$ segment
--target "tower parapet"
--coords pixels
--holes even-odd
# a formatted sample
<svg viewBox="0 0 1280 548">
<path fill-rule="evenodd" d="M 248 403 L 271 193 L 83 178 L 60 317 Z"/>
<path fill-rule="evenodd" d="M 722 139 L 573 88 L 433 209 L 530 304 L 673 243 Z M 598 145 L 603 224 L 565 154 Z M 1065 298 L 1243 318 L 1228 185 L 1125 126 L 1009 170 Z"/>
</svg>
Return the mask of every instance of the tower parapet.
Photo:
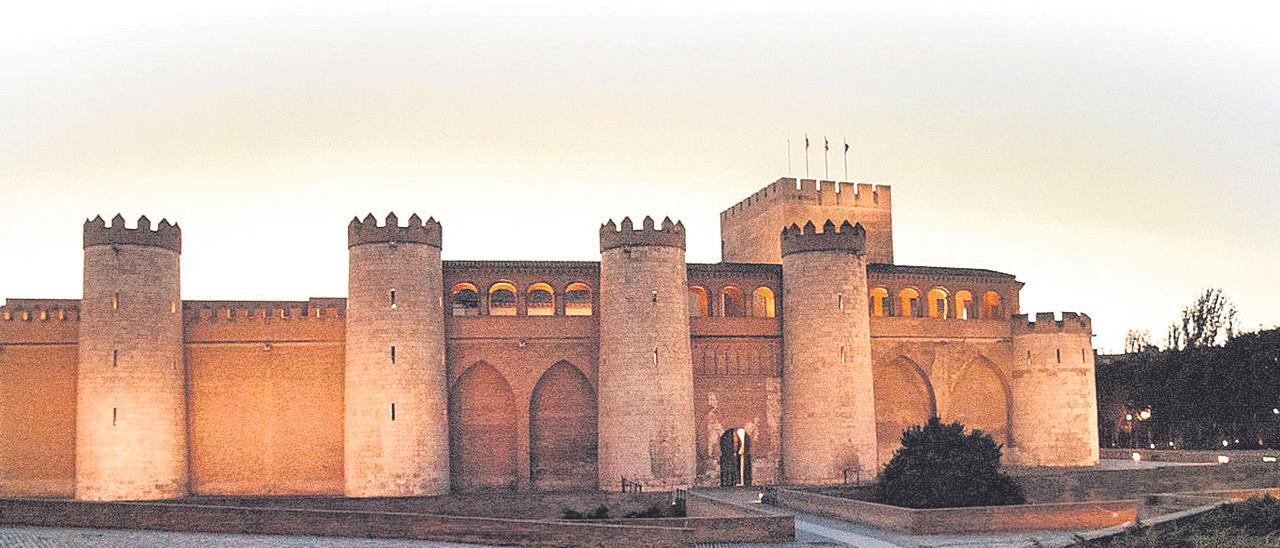
<svg viewBox="0 0 1280 548">
<path fill-rule="evenodd" d="M 794 224 L 782 232 L 784 362 L 782 380 L 782 468 L 785 482 L 801 484 L 839 483 L 849 472 L 862 471 L 873 475 L 877 464 L 877 451 L 865 257 L 865 230 L 846 221 L 838 228 L 829 220 L 820 232 L 808 221 L 803 230 Z"/>
<path fill-rule="evenodd" d="M 166 219 L 162 219 L 155 230 L 151 230 L 151 221 L 144 215 L 139 218 L 136 228 L 130 229 L 125 227 L 125 221 L 122 215 L 118 214 L 112 219 L 112 224 L 107 226 L 101 216 L 85 221 L 83 231 L 83 244 L 85 248 L 96 245 L 113 245 L 126 244 L 158 247 L 181 253 L 181 230 L 178 225 L 169 223 Z"/>
<path fill-rule="evenodd" d="M 1014 463 L 1031 466 L 1077 466 L 1097 464 L 1099 457 L 1094 356 L 1091 346 L 1092 330 L 1090 316 L 1065 311 L 1058 320 L 1052 313 L 1037 313 L 1033 322 L 1024 313 L 1011 318 L 1013 375 L 1012 384 L 1012 441 L 1008 452 Z"/>
<path fill-rule="evenodd" d="M 621 476 L 654 489 L 689 487 L 695 478 L 696 454 L 693 395 L 693 372 L 688 307 L 688 289 L 684 226 L 665 218 L 660 228 L 655 228 L 652 218 L 646 217 L 641 230 L 635 230 L 629 217 L 622 220 L 620 231 L 612 221 L 601 227 L 598 399 L 598 476 L 600 489 L 614 489 Z"/>
<path fill-rule="evenodd" d="M 441 226 L 433 218 L 423 223 L 415 213 L 404 228 L 393 213 L 381 227 L 370 213 L 363 221 L 353 220 L 349 226 L 349 294 L 346 304 L 345 342 L 344 449 L 344 494 L 359 497 L 441 495 L 451 491 L 443 310 L 443 274 L 441 256 Z"/>
<path fill-rule="evenodd" d="M 348 247 L 373 243 L 418 243 L 432 246 L 438 249 L 442 247 L 442 233 L 441 224 L 431 217 L 424 223 L 417 214 L 411 215 L 406 226 L 399 226 L 398 218 L 391 212 L 386 218 L 386 224 L 381 226 L 371 213 L 362 220 L 354 217 L 348 226 Z"/>
<path fill-rule="evenodd" d="M 125 227 L 123 217 L 117 214 L 108 228 L 99 216 L 84 225 L 84 293 L 79 305 L 76 454 L 76 498 L 94 500 L 125 500 L 173 498 L 185 495 L 188 491 L 186 393 L 180 289 L 181 231 L 163 220 L 156 231 L 150 230 L 150 222 L 144 215 L 133 230 Z"/>
<path fill-rule="evenodd" d="M 803 229 L 795 224 L 783 229 L 781 236 L 781 253 L 783 257 L 793 253 L 820 251 L 841 251 L 861 255 L 865 254 L 866 232 L 861 224 L 852 225 L 846 220 L 837 228 L 832 220 L 826 220 L 820 233 L 811 221 L 805 223 Z"/>
<path fill-rule="evenodd" d="M 673 223 L 669 217 L 665 217 L 660 227 L 655 228 L 655 223 L 652 217 L 645 216 L 641 230 L 635 229 L 630 217 L 624 217 L 620 226 L 615 225 L 612 219 L 600 227 L 600 247 L 602 252 L 614 248 L 626 246 L 657 246 L 674 247 L 683 250 L 686 242 L 684 225 L 680 222 Z"/>
</svg>

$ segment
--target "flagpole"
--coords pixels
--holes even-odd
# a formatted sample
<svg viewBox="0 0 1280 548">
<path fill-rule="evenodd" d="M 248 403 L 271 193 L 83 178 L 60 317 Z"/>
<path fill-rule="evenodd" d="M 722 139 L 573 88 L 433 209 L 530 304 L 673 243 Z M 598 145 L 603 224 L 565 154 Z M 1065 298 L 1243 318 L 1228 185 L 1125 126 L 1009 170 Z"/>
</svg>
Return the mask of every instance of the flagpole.
<svg viewBox="0 0 1280 548">
<path fill-rule="evenodd" d="M 849 180 L 848 167 L 848 156 L 849 146 L 846 139 L 843 139 L 844 149 L 843 148 L 844 155 L 843 159 L 844 169 L 844 180 L 847 182 L 853 182 Z"/>
<path fill-rule="evenodd" d="M 809 165 L 809 139 L 806 132 L 805 137 L 805 179 L 809 178 L 810 174 Z"/>
<path fill-rule="evenodd" d="M 824 135 L 824 180 L 829 180 L 829 143 L 828 138 Z"/>
</svg>

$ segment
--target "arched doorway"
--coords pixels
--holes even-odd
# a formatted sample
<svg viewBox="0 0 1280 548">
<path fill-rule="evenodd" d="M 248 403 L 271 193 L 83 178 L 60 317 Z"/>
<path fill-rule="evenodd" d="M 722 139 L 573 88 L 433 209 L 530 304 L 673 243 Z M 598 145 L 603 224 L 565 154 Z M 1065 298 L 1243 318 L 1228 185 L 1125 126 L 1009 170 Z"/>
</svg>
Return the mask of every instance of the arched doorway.
<svg viewBox="0 0 1280 548">
<path fill-rule="evenodd" d="M 887 463 L 900 446 L 903 431 L 912 426 L 923 424 L 936 413 L 934 394 L 923 372 L 916 363 L 905 357 L 882 364 L 877 363 L 873 368 L 873 389 L 874 393 L 878 458 L 880 464 Z"/>
<path fill-rule="evenodd" d="M 1009 437 L 1009 402 L 1007 386 L 994 364 L 984 358 L 980 357 L 971 361 L 953 375 L 955 379 L 950 389 L 950 401 L 945 410 L 944 422 L 958 421 L 971 429 L 979 429 L 991 435 L 997 443 L 1007 444 Z"/>
<path fill-rule="evenodd" d="M 516 485 L 516 413 L 511 389 L 502 374 L 486 362 L 478 362 L 466 371 L 456 382 L 450 395 L 449 416 L 452 485 L 459 491 L 514 489 Z"/>
<path fill-rule="evenodd" d="M 529 449 L 531 484 L 537 490 L 593 489 L 597 484 L 597 424 L 596 397 L 588 380 L 575 366 L 563 361 L 554 365 L 543 374 L 534 389 L 530 404 L 530 445 Z"/>
<path fill-rule="evenodd" d="M 720 486 L 751 486 L 751 440 L 745 429 L 740 428 L 726 430 L 720 437 Z"/>
</svg>

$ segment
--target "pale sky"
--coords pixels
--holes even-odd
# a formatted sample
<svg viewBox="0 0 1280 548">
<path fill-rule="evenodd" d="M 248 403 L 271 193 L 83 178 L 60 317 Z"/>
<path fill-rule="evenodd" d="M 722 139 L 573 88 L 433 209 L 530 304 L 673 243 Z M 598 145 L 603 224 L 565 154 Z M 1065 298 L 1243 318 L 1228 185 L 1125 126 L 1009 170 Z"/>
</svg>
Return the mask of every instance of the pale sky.
<svg viewBox="0 0 1280 548">
<path fill-rule="evenodd" d="M 793 140 L 793 175 L 803 175 L 801 139 L 833 139 L 832 178 L 842 178 L 838 142 L 850 139 L 852 179 L 893 186 L 897 263 L 988 268 L 1016 274 L 1023 283 L 1022 312 L 1077 310 L 1093 316 L 1098 348 L 1118 350 L 1127 328 L 1148 328 L 1161 340 L 1165 327 L 1202 288 L 1219 285 L 1237 302 L 1245 327 L 1279 325 L 1280 93 L 1280 7 L 1227 3 L 1056 3 L 1051 9 L 1022 3 L 750 3 L 700 4 L 646 2 L 613 8 L 584 3 L 496 4 L 257 2 L 27 2 L 5 8 L 0 24 L 0 197 L 7 217 L 0 233 L 0 297 L 78 298 L 81 291 L 81 224 L 94 214 L 176 219 L 184 231 L 182 295 L 189 299 L 291 299 L 346 295 L 346 224 L 353 215 L 417 212 L 443 221 L 445 259 L 598 259 L 597 228 L 610 217 L 671 215 L 687 224 L 689 262 L 719 261 L 718 212 L 787 172 L 786 139 Z M 811 171 L 823 174 L 819 147 Z"/>
</svg>

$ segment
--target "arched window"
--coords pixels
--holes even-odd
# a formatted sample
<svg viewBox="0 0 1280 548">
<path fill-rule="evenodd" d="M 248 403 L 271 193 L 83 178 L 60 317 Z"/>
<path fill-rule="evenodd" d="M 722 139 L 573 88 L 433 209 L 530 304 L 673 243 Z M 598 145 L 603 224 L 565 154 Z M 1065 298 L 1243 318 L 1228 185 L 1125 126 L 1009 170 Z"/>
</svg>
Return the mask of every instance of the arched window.
<svg viewBox="0 0 1280 548">
<path fill-rule="evenodd" d="M 479 298 L 477 288 L 473 284 L 467 283 L 459 283 L 452 287 L 452 316 L 475 316 L 479 314 Z"/>
<path fill-rule="evenodd" d="M 984 319 L 1004 319 L 1004 314 L 1000 295 L 994 291 L 987 291 L 983 296 L 981 310 L 981 317 Z"/>
<path fill-rule="evenodd" d="M 899 292 L 898 297 L 900 309 L 899 317 L 919 317 L 920 303 L 920 295 L 918 291 L 912 288 L 904 288 Z"/>
<path fill-rule="evenodd" d="M 550 316 L 554 315 L 555 311 L 554 290 L 549 284 L 543 283 L 536 283 L 529 286 L 526 291 L 526 304 L 528 316 Z"/>
<path fill-rule="evenodd" d="M 880 287 L 875 287 L 870 292 L 870 312 L 873 317 L 885 317 L 891 308 L 888 302 L 889 294 L 886 288 Z"/>
<path fill-rule="evenodd" d="M 968 320 L 976 317 L 976 312 L 973 308 L 973 296 L 968 290 L 961 290 L 956 292 L 954 299 L 955 303 L 955 317 L 962 320 Z"/>
<path fill-rule="evenodd" d="M 949 317 L 949 302 L 948 304 L 949 294 L 945 289 L 940 287 L 936 287 L 929 290 L 927 294 L 927 314 L 929 318 L 945 319 Z"/>
<path fill-rule="evenodd" d="M 565 316 L 591 316 L 593 299 L 592 294 L 592 290 L 587 284 L 576 282 L 567 286 L 564 293 L 565 311 Z"/>
<path fill-rule="evenodd" d="M 774 318 L 776 313 L 775 306 L 775 299 L 773 291 L 767 287 L 757 287 L 753 293 L 752 312 L 752 317 L 765 318 Z"/>
<path fill-rule="evenodd" d="M 734 286 L 726 286 L 721 293 L 721 316 L 726 317 L 746 317 L 746 312 L 745 304 L 741 290 Z"/>
<path fill-rule="evenodd" d="M 505 282 L 497 282 L 490 287 L 488 292 L 489 300 L 489 316 L 512 316 L 516 315 L 516 289 L 513 284 Z"/>
<path fill-rule="evenodd" d="M 707 317 L 709 312 L 707 289 L 699 286 L 690 286 L 688 297 L 689 317 Z"/>
</svg>

